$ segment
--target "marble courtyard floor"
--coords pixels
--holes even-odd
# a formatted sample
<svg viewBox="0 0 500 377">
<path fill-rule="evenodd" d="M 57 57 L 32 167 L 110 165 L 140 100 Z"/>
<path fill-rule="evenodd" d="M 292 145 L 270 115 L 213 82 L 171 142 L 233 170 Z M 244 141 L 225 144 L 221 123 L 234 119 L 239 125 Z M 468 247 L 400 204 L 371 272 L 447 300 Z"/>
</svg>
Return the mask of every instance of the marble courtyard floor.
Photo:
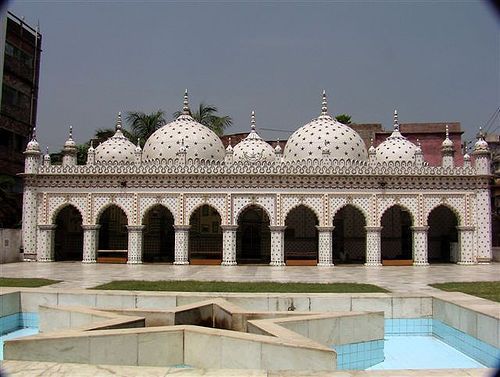
<svg viewBox="0 0 500 377">
<path fill-rule="evenodd" d="M 427 284 L 446 282 L 491 281 L 500 280 L 500 263 L 472 265 L 440 264 L 424 267 L 402 266 L 367 267 L 360 265 L 343 265 L 332 267 L 300 266 L 273 267 L 265 265 L 214 266 L 155 264 L 130 265 L 122 264 L 83 264 L 79 262 L 55 262 L 49 263 L 27 262 L 0 265 L 0 277 L 41 278 L 61 280 L 61 282 L 48 287 L 54 288 L 89 288 L 115 280 L 204 280 L 239 281 L 308 282 L 314 283 L 345 282 L 374 284 L 394 292 L 425 292 L 438 291 Z"/>
</svg>

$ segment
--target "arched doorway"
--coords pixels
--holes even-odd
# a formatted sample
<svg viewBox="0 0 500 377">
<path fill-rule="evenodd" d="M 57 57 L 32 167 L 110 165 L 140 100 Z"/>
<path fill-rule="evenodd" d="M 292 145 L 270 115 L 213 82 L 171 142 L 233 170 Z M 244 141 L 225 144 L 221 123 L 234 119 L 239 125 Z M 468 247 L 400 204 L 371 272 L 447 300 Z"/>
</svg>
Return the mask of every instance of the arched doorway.
<svg viewBox="0 0 500 377">
<path fill-rule="evenodd" d="M 79 211 L 72 205 L 68 205 L 60 210 L 55 219 L 55 223 L 57 226 L 55 230 L 54 243 L 54 257 L 55 261 L 82 261 L 83 257 L 83 238 L 82 217 Z"/>
<path fill-rule="evenodd" d="M 428 232 L 428 259 L 429 263 L 450 262 L 457 263 L 459 255 L 458 244 L 458 230 L 457 232 L 458 219 L 455 213 L 450 209 L 444 205 L 440 205 L 432 210 L 429 214 L 427 221 L 429 227 Z"/>
<path fill-rule="evenodd" d="M 174 218 L 171 212 L 165 207 L 161 205 L 155 205 L 147 211 L 143 219 L 143 225 L 145 226 L 143 230 L 143 254 L 142 258 L 143 262 L 172 262 L 174 258 L 175 230 L 174 232 Z"/>
<path fill-rule="evenodd" d="M 127 227 L 128 221 L 125 212 L 119 207 L 113 204 L 104 210 L 99 217 L 98 222 L 100 226 L 99 233 L 98 262 L 127 262 L 128 237 L 128 232 Z"/>
<path fill-rule="evenodd" d="M 318 234 L 316 226 L 319 224 L 316 214 L 309 208 L 303 205 L 300 205 L 289 212 L 285 220 L 284 249 L 285 262 L 288 264 L 307 264 L 312 261 L 316 265 L 318 258 Z"/>
<path fill-rule="evenodd" d="M 222 260 L 222 240 L 221 217 L 216 209 L 208 205 L 203 205 L 193 212 L 190 218 L 189 243 L 189 259 L 191 264 L 220 264 Z"/>
<path fill-rule="evenodd" d="M 333 259 L 335 264 L 340 263 L 365 263 L 366 259 L 366 220 L 363 214 L 359 209 L 352 205 L 346 205 L 335 214 L 333 221 L 334 230 L 333 231 Z"/>
<path fill-rule="evenodd" d="M 413 259 L 412 250 L 412 219 L 410 213 L 401 206 L 395 205 L 386 210 L 382 217 L 381 222 L 382 229 L 381 234 L 381 256 L 384 265 L 401 265 L 410 264 Z"/>
<path fill-rule="evenodd" d="M 241 264 L 248 263 L 250 264 L 255 263 L 262 264 L 270 262 L 270 228 L 269 230 L 270 221 L 266 212 L 260 207 L 253 205 L 248 207 L 240 214 L 238 219 L 237 242 L 237 263 Z"/>
</svg>

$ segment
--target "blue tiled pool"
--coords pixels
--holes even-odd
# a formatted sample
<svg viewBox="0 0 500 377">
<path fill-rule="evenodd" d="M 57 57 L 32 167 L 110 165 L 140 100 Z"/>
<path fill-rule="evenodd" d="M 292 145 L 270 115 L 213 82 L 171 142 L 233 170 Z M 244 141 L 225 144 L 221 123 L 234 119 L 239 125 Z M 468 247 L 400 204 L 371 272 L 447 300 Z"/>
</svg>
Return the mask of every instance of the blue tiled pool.
<svg viewBox="0 0 500 377">
<path fill-rule="evenodd" d="M 8 316 L 0 317 L 0 360 L 3 360 L 3 345 L 4 341 L 24 336 L 36 334 L 40 331 L 38 329 L 39 325 L 37 313 L 30 313 L 24 312 L 22 313 L 16 313 Z"/>
</svg>

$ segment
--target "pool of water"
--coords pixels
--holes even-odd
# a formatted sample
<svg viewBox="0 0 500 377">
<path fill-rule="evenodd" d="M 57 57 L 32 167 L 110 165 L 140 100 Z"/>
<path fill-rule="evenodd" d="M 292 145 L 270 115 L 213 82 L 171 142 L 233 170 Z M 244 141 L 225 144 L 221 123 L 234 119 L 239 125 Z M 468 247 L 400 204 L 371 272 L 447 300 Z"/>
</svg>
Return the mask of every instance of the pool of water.
<svg viewBox="0 0 500 377">
<path fill-rule="evenodd" d="M 21 328 L 0 336 L 0 360 L 3 360 L 3 347 L 4 341 L 26 336 L 36 334 L 40 331 L 36 328 L 32 327 L 33 328 Z"/>
</svg>

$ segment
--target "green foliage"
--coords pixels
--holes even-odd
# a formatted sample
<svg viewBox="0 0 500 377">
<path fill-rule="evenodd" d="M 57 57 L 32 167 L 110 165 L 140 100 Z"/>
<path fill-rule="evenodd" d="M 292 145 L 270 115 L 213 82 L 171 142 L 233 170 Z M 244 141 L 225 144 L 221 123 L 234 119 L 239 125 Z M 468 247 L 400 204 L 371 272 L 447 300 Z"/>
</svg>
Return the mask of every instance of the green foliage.
<svg viewBox="0 0 500 377">
<path fill-rule="evenodd" d="M 346 125 L 351 124 L 351 116 L 347 114 L 340 114 L 336 116 L 335 119 L 339 122 Z"/>
<path fill-rule="evenodd" d="M 159 291 L 198 292 L 270 292 L 293 293 L 334 293 L 387 292 L 386 290 L 377 286 L 369 284 L 343 283 L 330 283 L 326 284 L 316 283 L 284 283 L 262 282 L 233 282 L 211 281 L 197 281 L 193 280 L 181 281 L 157 281 L 126 280 L 122 281 L 115 281 L 92 288 L 95 289 L 122 290 Z"/>
<path fill-rule="evenodd" d="M 129 125 L 131 130 L 131 134 L 135 140 L 135 144 L 140 137 L 141 146 L 143 146 L 145 142 L 155 131 L 161 127 L 166 124 L 165 116 L 165 112 L 162 110 L 158 110 L 149 114 L 142 112 L 127 112 L 126 117 L 126 121 Z"/>
<path fill-rule="evenodd" d="M 5 287 L 39 287 L 54 284 L 60 281 L 47 279 L 29 278 L 0 278 L 0 286 Z"/>
<path fill-rule="evenodd" d="M 441 290 L 455 292 L 460 292 L 472 295 L 494 301 L 500 302 L 500 281 L 490 281 L 484 282 L 451 282 L 435 284 L 430 285 Z"/>
<path fill-rule="evenodd" d="M 190 111 L 191 116 L 198 122 L 208 127 L 219 136 L 223 135 L 225 129 L 232 125 L 232 118 L 228 116 L 220 116 L 215 114 L 218 112 L 218 108 L 212 105 L 207 105 L 201 102 L 195 112 Z M 173 114 L 174 119 L 175 118 L 182 114 L 182 111 L 178 111 Z"/>
</svg>

